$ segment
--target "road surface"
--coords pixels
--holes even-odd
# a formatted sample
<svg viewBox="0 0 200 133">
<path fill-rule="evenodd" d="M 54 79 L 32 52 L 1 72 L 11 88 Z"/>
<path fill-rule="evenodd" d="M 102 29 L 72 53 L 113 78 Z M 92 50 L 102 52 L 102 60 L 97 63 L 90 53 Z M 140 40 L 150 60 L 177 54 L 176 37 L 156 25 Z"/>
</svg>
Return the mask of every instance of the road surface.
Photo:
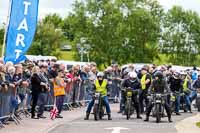
<svg viewBox="0 0 200 133">
<path fill-rule="evenodd" d="M 113 120 L 112 121 L 108 121 L 106 116 L 103 120 L 98 121 L 94 121 L 93 115 L 90 115 L 90 120 L 85 121 L 83 116 L 74 120 L 70 122 L 64 123 L 58 126 L 49 132 L 50 133 L 176 133 L 175 124 L 180 121 L 195 114 L 194 112 L 193 114 L 187 113 L 182 113 L 182 116 L 178 116 L 172 115 L 173 123 L 168 123 L 168 121 L 167 117 L 162 119 L 162 122 L 158 124 L 155 122 L 155 118 L 150 117 L 150 121 L 148 122 L 144 122 L 145 117 L 146 116 L 142 115 L 143 119 L 141 120 L 136 119 L 135 113 L 130 120 L 126 120 L 126 116 L 122 116 L 122 115 L 117 113 L 119 105 L 112 105 L 112 116 Z"/>
</svg>

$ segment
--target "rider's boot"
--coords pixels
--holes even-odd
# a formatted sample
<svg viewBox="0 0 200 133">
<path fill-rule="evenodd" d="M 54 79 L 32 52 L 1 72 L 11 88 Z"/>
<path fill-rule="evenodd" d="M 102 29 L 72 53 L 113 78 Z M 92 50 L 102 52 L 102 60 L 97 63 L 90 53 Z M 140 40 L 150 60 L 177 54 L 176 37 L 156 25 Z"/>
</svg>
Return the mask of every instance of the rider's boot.
<svg viewBox="0 0 200 133">
<path fill-rule="evenodd" d="M 146 115 L 146 119 L 143 121 L 147 121 L 145 122 L 149 121 L 149 117 L 150 116 Z"/>
<path fill-rule="evenodd" d="M 137 115 L 137 119 L 142 119 L 142 118 L 139 113 Z"/>
<path fill-rule="evenodd" d="M 112 120 L 111 114 L 108 114 L 108 120 Z"/>
<path fill-rule="evenodd" d="M 89 120 L 89 117 L 90 113 L 86 113 L 86 118 L 85 116 L 84 120 Z"/>
<path fill-rule="evenodd" d="M 190 112 L 191 114 L 192 112 L 191 106 L 188 107 Z"/>
<path fill-rule="evenodd" d="M 173 122 L 170 115 L 169 117 L 168 115 L 168 120 L 170 123 Z"/>
<path fill-rule="evenodd" d="M 177 113 L 175 114 L 180 116 L 181 114 L 179 112 L 175 112 Z"/>
</svg>

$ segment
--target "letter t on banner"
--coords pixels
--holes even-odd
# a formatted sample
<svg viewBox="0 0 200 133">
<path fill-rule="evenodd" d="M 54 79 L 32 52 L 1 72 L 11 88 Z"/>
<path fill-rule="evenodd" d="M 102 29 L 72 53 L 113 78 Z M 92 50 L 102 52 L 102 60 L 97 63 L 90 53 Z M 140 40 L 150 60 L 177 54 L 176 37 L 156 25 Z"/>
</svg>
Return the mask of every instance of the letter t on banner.
<svg viewBox="0 0 200 133">
<path fill-rule="evenodd" d="M 12 0 L 11 7 L 10 17 L 7 34 L 6 39 L 6 53 L 4 59 L 5 62 L 11 61 L 12 62 L 15 64 L 16 64 L 26 59 L 25 54 L 27 52 L 31 45 L 34 37 L 37 25 L 38 9 L 39 0 Z"/>
</svg>

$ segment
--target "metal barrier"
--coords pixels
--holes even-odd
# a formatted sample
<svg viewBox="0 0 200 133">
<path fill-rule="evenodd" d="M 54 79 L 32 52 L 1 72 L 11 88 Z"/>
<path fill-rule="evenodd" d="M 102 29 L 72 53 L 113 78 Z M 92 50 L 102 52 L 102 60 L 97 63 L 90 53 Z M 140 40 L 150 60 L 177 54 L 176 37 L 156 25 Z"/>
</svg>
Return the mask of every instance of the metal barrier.
<svg viewBox="0 0 200 133">
<path fill-rule="evenodd" d="M 11 105 L 10 107 L 11 103 L 11 93 L 10 89 L 2 88 L 1 87 L 0 96 L 0 123 L 1 127 L 3 127 L 3 123 L 4 123 L 9 119 L 11 114 L 10 109 L 11 111 Z"/>
<path fill-rule="evenodd" d="M 1 90 L 0 93 L 0 127 L 3 127 L 3 123 L 7 121 L 9 119 L 14 120 L 15 124 L 20 124 L 21 115 L 25 115 L 26 117 L 30 116 L 28 110 L 30 109 L 31 105 L 31 96 L 30 91 L 25 92 L 25 97 L 22 99 L 20 96 L 21 101 L 20 103 L 16 103 L 19 96 L 16 89 L 15 92 L 11 92 L 14 90 L 10 89 L 6 91 Z M 74 109 L 75 108 L 87 105 L 92 98 L 93 86 L 94 88 L 93 82 L 88 80 L 84 81 L 80 81 L 79 80 L 68 83 L 67 82 L 67 86 L 65 90 L 66 92 L 63 109 L 66 110 L 70 111 Z M 54 99 L 53 86 L 51 85 L 50 93 L 49 91 L 47 94 L 47 101 L 45 107 L 46 111 L 50 111 L 54 105 Z M 109 99 L 113 100 L 116 93 L 115 86 L 111 85 L 111 93 L 113 93 Z"/>
</svg>

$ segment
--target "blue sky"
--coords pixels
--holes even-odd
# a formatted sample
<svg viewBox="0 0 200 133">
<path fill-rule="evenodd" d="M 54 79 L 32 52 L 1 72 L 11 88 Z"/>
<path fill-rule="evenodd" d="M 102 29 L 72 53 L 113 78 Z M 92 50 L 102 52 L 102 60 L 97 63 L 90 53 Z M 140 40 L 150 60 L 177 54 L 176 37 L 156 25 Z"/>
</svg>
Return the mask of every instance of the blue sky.
<svg viewBox="0 0 200 133">
<path fill-rule="evenodd" d="M 62 16 L 64 16 L 72 9 L 71 4 L 76 0 L 40 0 L 39 9 L 39 18 L 43 18 L 46 14 L 53 13 L 57 13 L 61 15 Z M 163 6 L 166 10 L 171 8 L 174 5 L 180 5 L 184 8 L 186 9 L 190 9 L 195 11 L 199 13 L 200 15 L 200 0 L 158 0 Z M 9 0 L 0 0 L 0 24 L 6 21 L 6 17 L 7 13 Z"/>
</svg>

